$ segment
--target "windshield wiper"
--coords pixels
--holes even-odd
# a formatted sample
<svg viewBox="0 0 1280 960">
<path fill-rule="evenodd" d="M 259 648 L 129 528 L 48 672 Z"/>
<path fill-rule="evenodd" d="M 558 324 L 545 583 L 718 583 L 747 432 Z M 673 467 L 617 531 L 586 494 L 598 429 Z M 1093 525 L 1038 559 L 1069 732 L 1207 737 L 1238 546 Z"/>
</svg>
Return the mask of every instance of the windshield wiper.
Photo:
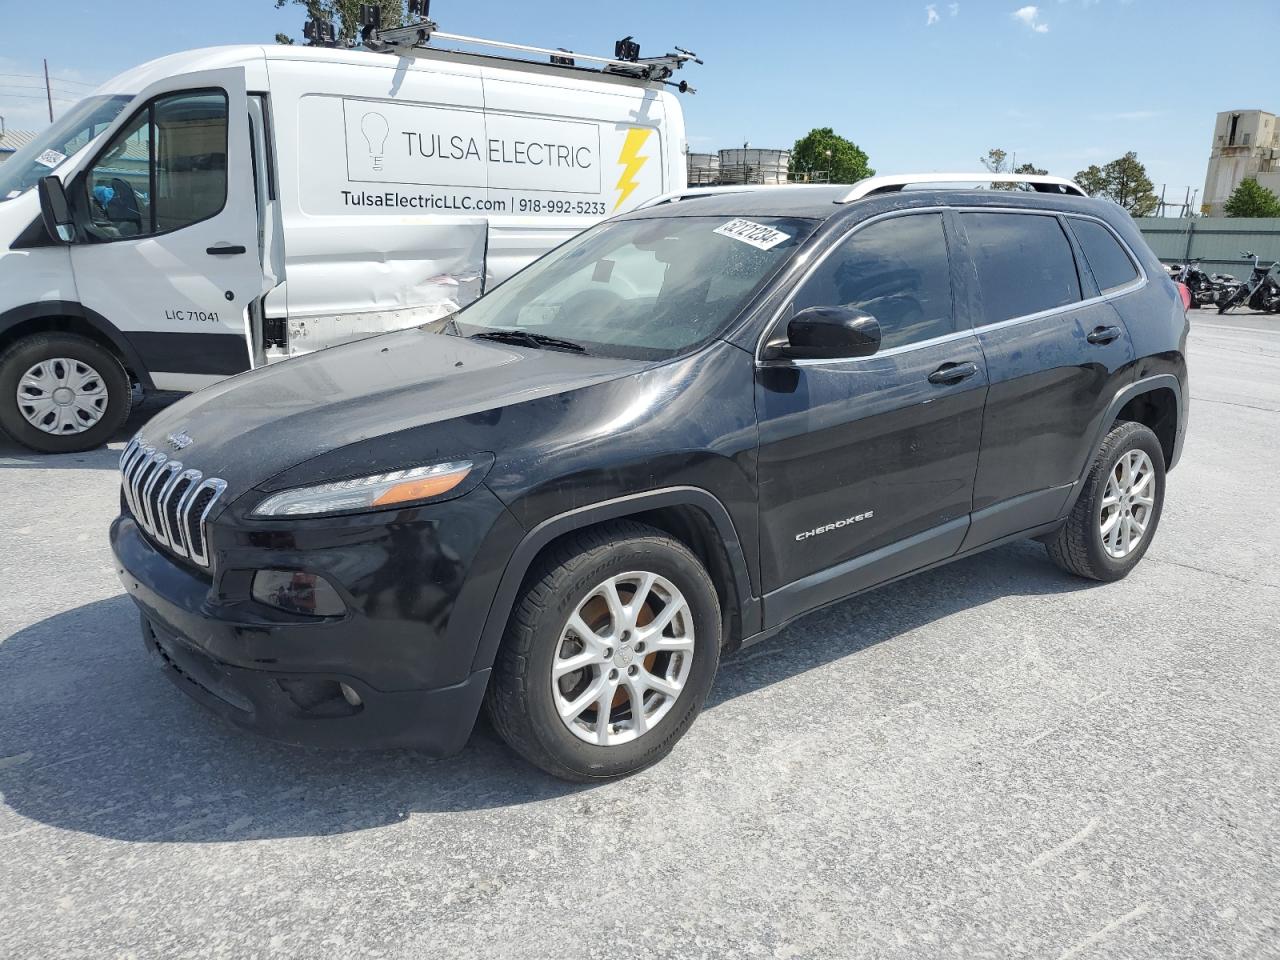
<svg viewBox="0 0 1280 960">
<path fill-rule="evenodd" d="M 484 339 L 527 346 L 535 349 L 544 347 L 565 350 L 578 353 L 585 353 L 586 349 L 580 344 L 570 340 L 519 330 L 505 330 L 499 329 L 472 334 L 470 339 Z"/>
</svg>

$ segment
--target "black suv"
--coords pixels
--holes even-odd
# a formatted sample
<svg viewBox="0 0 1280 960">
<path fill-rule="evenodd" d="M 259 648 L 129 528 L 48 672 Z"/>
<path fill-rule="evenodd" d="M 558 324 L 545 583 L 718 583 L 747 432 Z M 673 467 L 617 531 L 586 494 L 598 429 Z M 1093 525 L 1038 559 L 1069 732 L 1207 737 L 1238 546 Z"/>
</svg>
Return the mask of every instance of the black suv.
<svg viewBox="0 0 1280 960">
<path fill-rule="evenodd" d="M 1025 191 L 906 190 L 846 202 L 847 188 L 772 189 L 685 199 L 630 213 L 587 230 L 443 322 L 335 348 L 241 375 L 177 403 L 152 420 L 124 450 L 122 512 L 110 530 L 121 579 L 141 609 L 144 641 L 180 687 L 230 721 L 297 744 L 412 746 L 440 756 L 463 746 L 483 704 L 499 733 L 524 757 L 557 776 L 585 781 L 631 773 L 663 756 L 695 720 L 724 652 L 761 640 L 803 614 L 866 589 L 1017 538 L 1037 537 L 1066 571 L 1104 581 L 1125 577 L 1148 548 L 1160 519 L 1166 473 L 1177 461 L 1187 422 L 1184 301 L 1125 213 L 1111 202 Z"/>
</svg>

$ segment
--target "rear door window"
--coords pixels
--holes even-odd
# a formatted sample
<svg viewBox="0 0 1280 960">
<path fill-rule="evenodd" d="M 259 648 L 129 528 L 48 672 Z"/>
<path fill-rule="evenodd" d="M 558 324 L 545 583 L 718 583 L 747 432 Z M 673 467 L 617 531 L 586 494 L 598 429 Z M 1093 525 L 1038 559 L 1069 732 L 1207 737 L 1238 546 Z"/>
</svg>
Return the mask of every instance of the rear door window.
<svg viewBox="0 0 1280 960">
<path fill-rule="evenodd" d="M 1070 217 L 1070 225 L 1078 240 L 1087 262 L 1101 291 L 1105 294 L 1132 283 L 1139 275 L 1134 263 L 1109 229 L 1097 222 Z"/>
<path fill-rule="evenodd" d="M 995 323 L 1069 305 L 1081 300 L 1081 287 L 1071 246 L 1056 216 L 1047 215 L 1002 213 L 961 213 L 978 277 L 984 306 L 984 323 Z"/>
</svg>

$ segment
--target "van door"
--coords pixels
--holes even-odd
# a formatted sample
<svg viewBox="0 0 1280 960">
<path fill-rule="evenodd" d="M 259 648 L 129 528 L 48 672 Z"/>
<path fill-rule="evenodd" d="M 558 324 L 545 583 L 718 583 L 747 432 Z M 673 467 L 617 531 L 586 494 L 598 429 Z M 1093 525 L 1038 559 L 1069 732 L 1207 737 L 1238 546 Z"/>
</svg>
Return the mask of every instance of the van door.
<svg viewBox="0 0 1280 960">
<path fill-rule="evenodd" d="M 187 74 L 147 90 L 144 102 L 116 131 L 89 166 L 72 181 L 71 195 L 77 214 L 78 242 L 72 246 L 72 264 L 81 303 L 121 329 L 145 364 L 158 389 L 191 390 L 250 367 L 246 338 L 246 307 L 262 293 L 263 284 L 244 68 L 232 68 Z"/>
</svg>

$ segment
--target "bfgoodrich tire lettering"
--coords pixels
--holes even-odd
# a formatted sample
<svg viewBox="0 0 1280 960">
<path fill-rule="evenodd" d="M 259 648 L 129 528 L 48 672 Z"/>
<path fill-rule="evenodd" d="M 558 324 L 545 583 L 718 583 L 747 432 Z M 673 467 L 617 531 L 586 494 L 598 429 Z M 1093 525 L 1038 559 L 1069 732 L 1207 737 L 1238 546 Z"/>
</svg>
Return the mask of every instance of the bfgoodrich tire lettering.
<svg viewBox="0 0 1280 960">
<path fill-rule="evenodd" d="M 1051 559 L 1065 570 L 1090 579 L 1112 581 L 1122 579 L 1136 566 L 1150 545 L 1161 516 L 1165 485 L 1165 461 L 1159 441 L 1149 427 L 1135 422 L 1119 422 L 1107 434 L 1084 481 L 1084 487 L 1064 526 L 1044 540 Z M 1108 523 L 1126 516 L 1126 510 L 1142 527 L 1140 535 L 1120 557 L 1110 550 L 1104 532 L 1114 529 Z M 1149 466 L 1150 475 L 1144 484 L 1142 463 Z M 1117 499 L 1117 490 L 1131 491 Z M 1139 468 L 1135 479 L 1134 466 Z"/>
<path fill-rule="evenodd" d="M 0 357 L 0 428 L 15 440 L 30 449 L 48 453 L 66 453 L 95 449 L 111 439 L 128 417 L 131 404 L 131 389 L 127 373 L 117 358 L 101 345 L 85 337 L 66 333 L 51 333 L 28 336 L 12 344 Z M 29 415 L 24 415 L 19 398 L 25 377 L 34 369 L 39 369 L 48 364 L 91 370 L 105 390 L 105 401 L 91 425 L 65 432 L 51 432 L 36 425 Z"/>
<path fill-rule="evenodd" d="M 628 775 L 664 757 L 697 717 L 714 678 L 719 658 L 721 614 L 715 589 L 701 563 L 686 546 L 655 529 L 632 521 L 616 521 L 564 538 L 535 563 L 510 618 L 486 697 L 486 710 L 495 729 L 513 749 L 535 765 L 560 778 L 588 782 Z M 565 697 L 557 698 L 552 682 L 553 667 L 564 654 L 562 645 L 567 622 L 601 584 L 636 572 L 651 573 L 676 589 L 688 608 L 688 624 L 678 632 L 694 638 L 687 671 L 673 667 L 670 675 L 682 674 L 678 695 L 644 732 L 630 738 L 600 737 L 611 745 L 592 744 L 562 718 Z M 616 665 L 623 681 L 631 665 L 627 653 Z M 603 664 L 605 674 L 616 667 L 612 660 Z M 623 693 L 617 703 L 627 702 Z"/>
</svg>

